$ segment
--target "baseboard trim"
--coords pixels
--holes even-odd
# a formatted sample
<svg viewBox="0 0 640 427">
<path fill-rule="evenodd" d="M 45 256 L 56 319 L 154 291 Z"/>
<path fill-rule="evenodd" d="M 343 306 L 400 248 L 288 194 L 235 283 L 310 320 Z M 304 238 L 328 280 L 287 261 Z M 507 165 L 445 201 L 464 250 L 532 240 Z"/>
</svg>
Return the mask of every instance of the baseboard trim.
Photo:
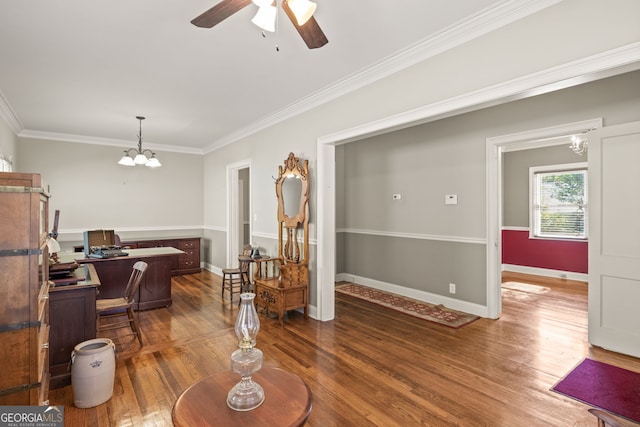
<svg viewBox="0 0 640 427">
<path fill-rule="evenodd" d="M 535 275 L 547 277 L 566 279 L 578 281 L 588 282 L 588 274 L 584 273 L 569 272 L 565 271 L 548 269 L 533 267 L 516 265 L 506 264 L 502 264 L 502 271 L 514 272 L 519 273 Z"/>
<path fill-rule="evenodd" d="M 474 314 L 481 317 L 488 317 L 488 310 L 486 306 L 468 302 L 448 297 L 402 286 L 355 275 L 347 273 L 341 273 L 336 275 L 336 281 L 344 281 L 358 284 L 370 287 L 376 289 L 393 293 L 410 298 L 433 304 L 441 304 L 449 308 L 467 313 Z"/>
</svg>

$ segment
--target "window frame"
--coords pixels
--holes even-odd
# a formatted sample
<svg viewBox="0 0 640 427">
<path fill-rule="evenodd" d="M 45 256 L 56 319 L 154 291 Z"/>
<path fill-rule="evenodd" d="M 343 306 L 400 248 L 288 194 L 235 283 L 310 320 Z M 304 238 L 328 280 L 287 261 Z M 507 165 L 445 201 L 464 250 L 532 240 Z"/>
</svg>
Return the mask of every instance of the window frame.
<svg viewBox="0 0 640 427">
<path fill-rule="evenodd" d="M 554 240 L 583 241 L 588 241 L 589 208 L 588 189 L 588 162 L 578 162 L 576 163 L 561 164 L 540 166 L 533 166 L 529 168 L 529 239 Z M 585 171 L 585 195 L 586 205 L 584 221 L 584 236 L 571 236 L 567 235 L 557 236 L 544 236 L 536 235 L 536 231 L 538 227 L 536 223 L 536 192 L 537 188 L 536 183 L 536 174 L 543 173 L 551 173 L 556 172 L 561 173 L 565 172 L 578 171 Z"/>
</svg>

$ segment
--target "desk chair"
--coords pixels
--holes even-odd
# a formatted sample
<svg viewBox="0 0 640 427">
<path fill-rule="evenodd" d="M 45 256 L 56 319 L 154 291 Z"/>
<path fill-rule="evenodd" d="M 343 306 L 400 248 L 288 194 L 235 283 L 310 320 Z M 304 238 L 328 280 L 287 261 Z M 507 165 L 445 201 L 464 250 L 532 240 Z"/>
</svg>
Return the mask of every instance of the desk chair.
<svg viewBox="0 0 640 427">
<path fill-rule="evenodd" d="M 122 297 L 96 300 L 96 333 L 103 331 L 127 327 L 131 327 L 132 333 L 127 335 L 136 335 L 141 347 L 143 345 L 140 331 L 136 323 L 133 308 L 135 294 L 140 284 L 148 265 L 146 262 L 138 261 L 134 264 L 132 272 Z M 122 317 L 126 315 L 128 319 L 111 322 L 102 322 L 105 325 L 101 325 L 101 318 L 102 319 Z"/>
</svg>

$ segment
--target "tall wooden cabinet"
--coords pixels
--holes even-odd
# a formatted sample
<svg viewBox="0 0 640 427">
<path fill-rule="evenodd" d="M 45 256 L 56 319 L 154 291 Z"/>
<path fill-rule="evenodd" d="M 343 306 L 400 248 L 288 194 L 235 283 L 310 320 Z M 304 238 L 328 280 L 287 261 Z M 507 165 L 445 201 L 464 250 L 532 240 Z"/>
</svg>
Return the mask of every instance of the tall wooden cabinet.
<svg viewBox="0 0 640 427">
<path fill-rule="evenodd" d="M 48 190 L 44 187 L 40 175 L 32 174 L 0 172 L 0 306 L 0 364 L 2 371 L 0 378 L 0 405 L 48 405 L 49 374 L 48 370 L 49 314 L 48 298 L 49 286 L 48 268 L 49 256 L 47 249 L 48 225 Z"/>
</svg>

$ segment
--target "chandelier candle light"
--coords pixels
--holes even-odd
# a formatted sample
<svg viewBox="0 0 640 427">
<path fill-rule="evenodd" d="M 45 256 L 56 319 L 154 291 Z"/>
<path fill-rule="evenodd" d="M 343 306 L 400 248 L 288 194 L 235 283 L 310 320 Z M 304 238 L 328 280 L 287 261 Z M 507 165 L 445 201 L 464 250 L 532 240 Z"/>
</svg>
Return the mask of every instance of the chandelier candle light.
<svg viewBox="0 0 640 427">
<path fill-rule="evenodd" d="M 148 149 L 142 150 L 142 135 L 141 124 L 145 117 L 141 116 L 136 116 L 140 123 L 140 126 L 138 136 L 138 147 L 124 150 L 124 155 L 117 164 L 125 166 L 129 166 L 144 165 L 148 167 L 154 168 L 162 166 L 159 160 L 155 157 L 155 153 Z M 147 157 L 146 153 L 150 153 L 150 157 Z"/>
<path fill-rule="evenodd" d="M 238 373 L 241 377 L 241 381 L 234 386 L 228 393 L 227 404 L 231 409 L 238 411 L 248 411 L 256 408 L 262 404 L 265 398 L 263 388 L 252 380 L 252 375 L 261 369 L 263 356 L 262 351 L 255 348 L 257 335 L 260 328 L 260 323 L 254 303 L 255 293 L 243 293 L 240 295 L 241 301 L 240 309 L 235 324 L 235 332 L 239 340 L 238 347 L 231 355 L 231 367 L 233 372 Z"/>
<path fill-rule="evenodd" d="M 588 139 L 583 135 L 572 135 L 570 138 L 570 147 L 573 151 L 575 153 L 579 155 L 583 155 L 587 151 L 588 145 Z"/>
</svg>

